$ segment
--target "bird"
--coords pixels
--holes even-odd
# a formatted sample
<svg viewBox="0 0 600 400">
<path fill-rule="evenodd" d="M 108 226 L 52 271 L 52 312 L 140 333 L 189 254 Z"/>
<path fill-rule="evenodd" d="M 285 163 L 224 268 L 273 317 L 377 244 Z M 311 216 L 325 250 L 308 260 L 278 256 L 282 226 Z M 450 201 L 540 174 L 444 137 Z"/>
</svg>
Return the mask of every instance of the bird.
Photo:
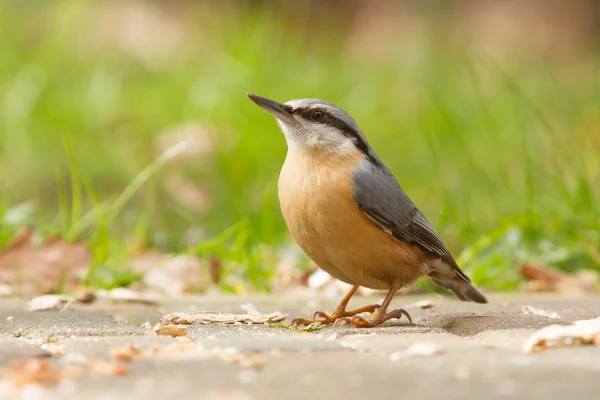
<svg viewBox="0 0 600 400">
<path fill-rule="evenodd" d="M 312 320 L 299 317 L 292 321 L 293 326 L 303 326 L 311 324 L 350 324 L 357 328 L 376 327 L 388 320 L 406 316 L 412 325 L 412 319 L 406 310 L 398 309 L 387 312 L 397 290 L 425 275 L 436 284 L 452 292 L 459 300 L 483 304 L 488 300 L 473 285 L 470 279 L 461 269 L 431 224 L 405 193 L 393 174 L 378 157 L 354 119 L 343 109 L 327 101 L 309 98 L 293 100 L 281 103 L 248 92 L 248 97 L 257 105 L 274 117 L 285 137 L 287 145 L 287 154 L 280 172 L 277 186 L 281 213 L 292 238 L 315 264 L 334 278 L 352 286 L 330 314 L 320 311 L 314 313 Z M 359 287 L 388 291 L 382 303 L 364 306 L 353 310 L 347 310 L 348 303 Z M 371 313 L 369 318 L 361 317 L 361 313 Z"/>
</svg>

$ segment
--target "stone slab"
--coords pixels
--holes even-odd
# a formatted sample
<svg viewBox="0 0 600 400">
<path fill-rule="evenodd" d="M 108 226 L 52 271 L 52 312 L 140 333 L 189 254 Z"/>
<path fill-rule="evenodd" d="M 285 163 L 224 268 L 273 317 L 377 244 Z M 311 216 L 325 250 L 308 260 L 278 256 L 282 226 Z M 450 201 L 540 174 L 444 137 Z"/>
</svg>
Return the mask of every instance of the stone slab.
<svg viewBox="0 0 600 400">
<path fill-rule="evenodd" d="M 38 346 L 19 339 L 7 337 L 0 337 L 0 367 L 10 366 L 23 360 L 38 357 L 49 357 L 52 355 Z"/>
<path fill-rule="evenodd" d="M 113 349 L 135 345 L 145 356 L 127 365 L 128 373 L 122 376 L 91 375 L 79 380 L 66 380 L 42 393 L 44 399 L 163 399 L 167 398 L 251 400 L 258 399 L 362 399 L 366 397 L 416 399 L 538 399 L 561 398 L 596 399 L 600 390 L 600 347 L 582 347 L 559 349 L 528 355 L 522 353 L 523 342 L 537 329 L 555 323 L 565 323 L 600 316 L 600 296 L 514 295 L 490 295 L 490 304 L 482 306 L 455 301 L 445 297 L 396 297 L 393 307 L 403 307 L 425 298 L 437 303 L 434 310 L 410 309 L 415 325 L 409 325 L 405 320 L 391 321 L 379 328 L 329 327 L 309 333 L 263 325 L 215 325 L 189 326 L 188 331 L 195 341 L 186 344 L 170 337 L 155 336 L 151 330 L 137 326 L 144 321 L 154 322 L 167 312 L 211 310 L 225 312 L 242 312 L 241 303 L 250 302 L 262 312 L 282 311 L 294 316 L 310 316 L 316 309 L 331 310 L 338 299 L 301 296 L 257 296 L 239 297 L 214 295 L 162 300 L 155 306 L 99 302 L 89 306 L 75 306 L 63 312 L 26 312 L 23 300 L 8 300 L 0 304 L 0 367 L 31 357 L 48 356 L 37 344 L 50 341 L 65 354 L 48 358 L 54 365 L 64 365 L 74 355 L 111 359 Z M 561 320 L 524 314 L 521 309 L 525 304 L 558 312 Z M 432 355 L 411 355 L 406 350 L 417 344 L 433 345 L 441 350 Z M 382 300 L 377 297 L 356 297 L 352 307 Z M 34 387 L 28 398 L 41 398 Z M 165 348 L 166 352 L 147 352 L 153 348 Z"/>
<path fill-rule="evenodd" d="M 48 340 L 58 337 L 85 336 L 143 335 L 148 334 L 147 330 L 132 324 L 99 315 L 79 309 L 68 309 L 62 312 L 56 310 L 50 311 L 39 311 L 33 312 L 27 311 L 23 308 L 4 308 L 0 306 L 0 334 L 16 337 L 31 339 Z"/>
</svg>

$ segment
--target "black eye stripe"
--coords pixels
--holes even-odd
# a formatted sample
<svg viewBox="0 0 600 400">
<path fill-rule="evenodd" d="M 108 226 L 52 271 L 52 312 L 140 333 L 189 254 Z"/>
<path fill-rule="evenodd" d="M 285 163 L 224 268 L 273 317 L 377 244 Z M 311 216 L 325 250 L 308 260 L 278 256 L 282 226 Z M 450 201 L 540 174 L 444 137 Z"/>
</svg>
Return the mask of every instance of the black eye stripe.
<svg viewBox="0 0 600 400">
<path fill-rule="evenodd" d="M 311 120 L 312 113 L 316 111 L 320 111 L 324 113 L 324 115 L 328 116 L 329 118 L 329 114 L 323 110 L 315 108 L 311 108 L 299 107 L 300 108 L 295 108 L 292 113 L 302 116 L 302 118 L 309 120 Z"/>
<path fill-rule="evenodd" d="M 354 142 L 357 148 L 371 161 L 378 165 L 378 161 L 370 151 L 370 148 L 359 132 L 343 121 L 323 109 L 317 108 L 298 107 L 293 110 L 293 113 L 299 115 L 303 118 L 312 122 L 320 123 L 331 126 L 339 130 L 347 137 L 351 138 Z M 311 117 L 313 112 L 317 110 L 324 113 L 325 117 L 322 122 L 316 122 Z"/>
<path fill-rule="evenodd" d="M 322 123 L 336 128 L 346 135 L 348 137 L 358 139 L 362 141 L 362 139 L 357 131 L 343 121 L 337 118 L 323 109 L 307 108 L 297 108 L 293 110 L 293 114 L 299 114 L 305 119 L 313 121 L 311 117 L 314 111 L 318 111 L 322 112 L 325 116 Z"/>
</svg>

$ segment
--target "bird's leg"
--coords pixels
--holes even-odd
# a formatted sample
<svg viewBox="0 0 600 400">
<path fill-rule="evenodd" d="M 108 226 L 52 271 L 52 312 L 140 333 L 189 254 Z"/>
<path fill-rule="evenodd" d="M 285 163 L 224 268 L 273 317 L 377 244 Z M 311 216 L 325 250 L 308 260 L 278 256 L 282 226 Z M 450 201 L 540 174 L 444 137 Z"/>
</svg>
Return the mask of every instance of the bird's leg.
<svg viewBox="0 0 600 400">
<path fill-rule="evenodd" d="M 351 317 L 341 318 L 336 321 L 336 325 L 339 324 L 351 323 L 358 328 L 378 326 L 387 320 L 395 318 L 400 319 L 403 315 L 407 317 L 410 323 L 412 324 L 412 320 L 408 312 L 402 309 L 397 309 L 387 313 L 387 310 L 398 288 L 392 287 L 386 296 L 381 306 L 374 310 L 370 318 L 366 319 L 358 315 Z"/>
<path fill-rule="evenodd" d="M 378 304 L 364 306 L 350 311 L 346 311 L 346 308 L 351 298 L 357 290 L 359 286 L 353 286 L 334 309 L 332 313 L 329 315 L 322 311 L 315 312 L 312 320 L 304 318 L 296 318 L 290 322 L 292 326 L 308 325 L 314 322 L 317 322 L 321 324 L 325 324 L 332 323 L 341 318 L 353 316 L 364 312 L 368 312 L 372 313 L 380 307 Z"/>
</svg>

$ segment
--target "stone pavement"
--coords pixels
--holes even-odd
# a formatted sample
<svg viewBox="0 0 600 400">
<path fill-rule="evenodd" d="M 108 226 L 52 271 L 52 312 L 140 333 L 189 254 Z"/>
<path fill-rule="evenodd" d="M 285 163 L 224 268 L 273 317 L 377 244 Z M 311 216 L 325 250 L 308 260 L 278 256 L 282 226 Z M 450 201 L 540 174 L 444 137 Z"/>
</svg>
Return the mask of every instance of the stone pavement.
<svg viewBox="0 0 600 400">
<path fill-rule="evenodd" d="M 600 347 L 589 346 L 554 349 L 535 354 L 523 354 L 523 344 L 532 333 L 544 326 L 600 317 L 600 296 L 567 297 L 556 295 L 512 295 L 490 295 L 490 304 L 481 306 L 434 295 L 425 297 L 399 296 L 392 303 L 398 308 L 422 299 L 432 300 L 436 305 L 434 310 L 410 309 L 414 325 L 401 321 L 390 321 L 383 327 L 361 330 L 348 327 L 329 327 L 313 332 L 300 332 L 280 326 L 252 325 L 208 325 L 187 327 L 191 341 L 156 335 L 143 322 L 154 323 L 166 312 L 210 310 L 241 313 L 241 303 L 250 302 L 261 312 L 282 311 L 291 316 L 308 316 L 317 309 L 331 310 L 337 300 L 296 296 L 204 296 L 162 301 L 156 306 L 99 302 L 88 305 L 72 305 L 61 311 L 26 312 L 24 299 L 1 299 L 0 308 L 0 398 L 13 399 L 206 399 L 210 400 L 291 399 L 362 399 L 368 397 L 383 399 L 502 399 L 506 398 L 527 399 L 600 399 Z M 45 387 L 26 385 L 17 393 L 13 386 L 30 380 L 32 365 L 18 367 L 20 361 L 40 359 L 41 373 L 33 381 L 51 382 Z M 525 304 L 558 312 L 560 319 L 524 314 L 521 309 Z M 356 296 L 350 306 L 357 306 L 382 299 Z M 84 373 L 73 365 L 96 365 Z M 62 371 L 59 379 L 51 371 Z M 415 354 L 419 348 L 429 354 Z"/>
</svg>

